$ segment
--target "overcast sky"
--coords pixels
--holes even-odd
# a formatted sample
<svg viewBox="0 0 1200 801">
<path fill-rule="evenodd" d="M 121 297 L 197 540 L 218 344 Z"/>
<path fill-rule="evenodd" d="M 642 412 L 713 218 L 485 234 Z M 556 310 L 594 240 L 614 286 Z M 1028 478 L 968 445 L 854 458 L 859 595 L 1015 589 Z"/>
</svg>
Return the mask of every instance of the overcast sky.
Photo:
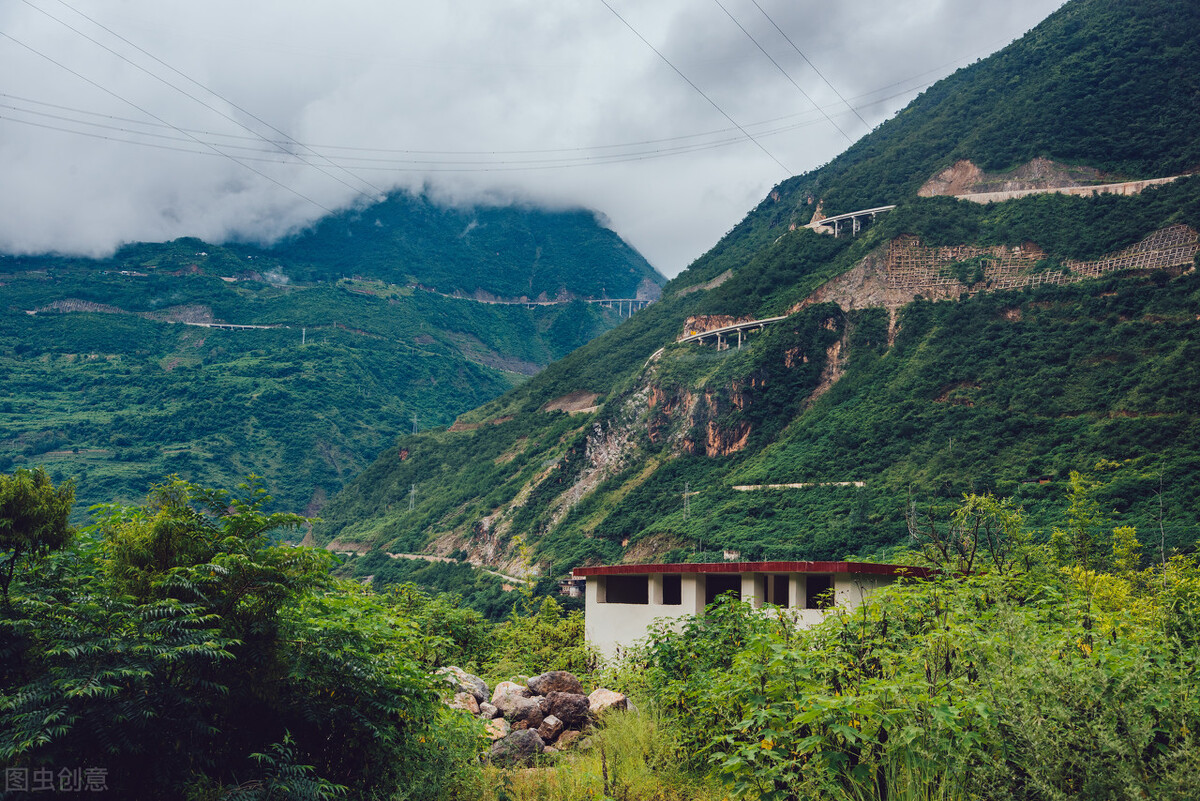
<svg viewBox="0 0 1200 801">
<path fill-rule="evenodd" d="M 1018 38 L 1061 4 L 1063 0 L 862 0 L 847 3 L 774 0 L 350 0 L 3 0 L 0 15 L 0 251 L 106 254 L 124 241 L 160 241 L 188 235 L 219 242 L 234 238 L 268 241 L 336 209 L 367 201 L 394 187 L 426 188 L 449 203 L 520 201 L 593 208 L 668 277 L 708 249 L 780 180 L 824 164 L 934 81 Z"/>
</svg>

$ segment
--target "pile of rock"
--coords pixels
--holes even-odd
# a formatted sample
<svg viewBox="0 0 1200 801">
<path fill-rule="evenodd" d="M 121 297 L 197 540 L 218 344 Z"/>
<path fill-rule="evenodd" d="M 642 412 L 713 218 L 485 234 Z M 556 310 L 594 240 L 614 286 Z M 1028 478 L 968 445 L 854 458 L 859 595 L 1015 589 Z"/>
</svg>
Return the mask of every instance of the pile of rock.
<svg viewBox="0 0 1200 801">
<path fill-rule="evenodd" d="M 605 689 L 597 689 L 589 695 L 584 694 L 582 684 L 576 676 L 566 671 L 551 671 L 531 678 L 523 684 L 509 681 L 500 682 L 490 694 L 485 681 L 456 667 L 447 667 L 439 670 L 455 690 L 454 697 L 446 702 L 450 707 L 468 712 L 487 722 L 487 732 L 493 743 L 489 751 L 489 760 L 504 765 L 527 764 L 540 754 L 554 754 L 571 748 L 579 742 L 591 720 L 607 710 L 623 711 L 631 707 L 623 694 Z"/>
</svg>

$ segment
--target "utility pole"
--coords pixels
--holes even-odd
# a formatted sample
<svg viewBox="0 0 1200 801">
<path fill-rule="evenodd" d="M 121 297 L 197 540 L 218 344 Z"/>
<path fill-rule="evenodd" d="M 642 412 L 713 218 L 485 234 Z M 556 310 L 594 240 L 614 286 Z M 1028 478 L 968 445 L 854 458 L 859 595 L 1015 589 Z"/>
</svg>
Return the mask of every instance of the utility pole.
<svg viewBox="0 0 1200 801">
<path fill-rule="evenodd" d="M 689 514 L 690 505 L 689 498 L 689 492 L 690 484 L 685 481 L 685 489 L 683 495 L 683 507 L 684 521 L 687 522 Z"/>
<path fill-rule="evenodd" d="M 409 503 L 408 509 L 411 511 L 414 509 L 415 503 L 415 483 L 413 483 L 410 488 Z"/>
<path fill-rule="evenodd" d="M 306 344 L 306 328 L 302 326 L 302 346 Z"/>
<path fill-rule="evenodd" d="M 413 417 L 413 428 L 412 432 L 414 435 L 418 433 L 417 413 L 414 410 Z"/>
</svg>

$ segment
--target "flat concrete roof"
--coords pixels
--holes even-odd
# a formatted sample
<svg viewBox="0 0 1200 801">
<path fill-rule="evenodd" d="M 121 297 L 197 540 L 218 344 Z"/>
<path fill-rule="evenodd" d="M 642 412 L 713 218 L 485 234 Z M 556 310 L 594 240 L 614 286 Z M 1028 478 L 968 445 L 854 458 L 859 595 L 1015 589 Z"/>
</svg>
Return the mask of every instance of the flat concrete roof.
<svg viewBox="0 0 1200 801">
<path fill-rule="evenodd" d="M 616 575 L 683 574 L 754 573 L 864 574 L 894 576 L 899 575 L 926 578 L 931 575 L 931 571 L 925 567 L 903 565 L 837 561 L 773 561 L 769 562 L 732 562 L 665 564 L 660 563 L 583 567 L 575 568 L 571 573 L 577 577 Z"/>
</svg>

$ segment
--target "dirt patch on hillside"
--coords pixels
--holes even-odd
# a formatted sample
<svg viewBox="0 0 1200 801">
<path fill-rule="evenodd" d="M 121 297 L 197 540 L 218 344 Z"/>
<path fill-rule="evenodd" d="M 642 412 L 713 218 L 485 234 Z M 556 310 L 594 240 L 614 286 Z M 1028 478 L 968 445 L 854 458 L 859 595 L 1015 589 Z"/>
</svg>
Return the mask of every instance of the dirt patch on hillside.
<svg viewBox="0 0 1200 801">
<path fill-rule="evenodd" d="M 1009 171 L 998 173 L 987 173 L 968 160 L 962 160 L 929 179 L 918 191 L 918 195 L 924 197 L 995 192 L 1047 189 L 1102 182 L 1106 179 L 1105 174 L 1091 167 L 1062 164 L 1043 158 L 1036 158 L 1026 164 Z"/>
<path fill-rule="evenodd" d="M 596 400 L 600 397 L 599 393 L 583 391 L 575 391 L 554 399 L 545 404 L 541 410 L 546 412 L 555 411 L 561 411 L 569 413 L 577 413 L 590 412 L 596 409 Z"/>
<path fill-rule="evenodd" d="M 325 550 L 342 553 L 348 553 L 352 552 L 360 555 L 368 553 L 372 549 L 372 545 L 368 543 L 354 542 L 346 542 L 339 539 L 335 539 L 325 546 Z"/>
</svg>

